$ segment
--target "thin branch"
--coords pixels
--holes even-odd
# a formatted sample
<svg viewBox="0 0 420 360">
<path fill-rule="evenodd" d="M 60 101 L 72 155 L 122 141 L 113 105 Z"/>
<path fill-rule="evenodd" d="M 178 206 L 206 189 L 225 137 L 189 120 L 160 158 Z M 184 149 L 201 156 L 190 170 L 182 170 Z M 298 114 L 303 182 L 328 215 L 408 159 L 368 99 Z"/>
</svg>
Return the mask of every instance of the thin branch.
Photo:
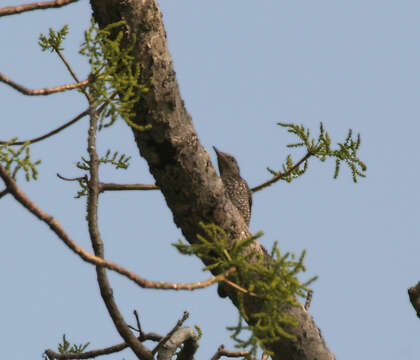
<svg viewBox="0 0 420 360">
<path fill-rule="evenodd" d="M 25 194 L 17 185 L 6 169 L 0 164 L 0 176 L 6 184 L 6 189 L 0 193 L 10 193 L 18 202 L 39 219 L 48 225 L 55 234 L 64 242 L 66 246 L 76 254 L 83 260 L 97 266 L 102 266 L 108 269 L 116 272 L 126 277 L 143 288 L 148 288 L 170 290 L 193 290 L 207 287 L 217 282 L 221 281 L 235 270 L 234 268 L 230 269 L 226 272 L 217 276 L 212 277 L 207 280 L 188 284 L 180 283 L 157 282 L 148 280 L 143 278 L 121 266 L 113 262 L 93 255 L 83 249 L 75 243 L 65 231 L 60 223 L 50 215 L 46 213 L 42 210 L 31 200 Z"/>
<path fill-rule="evenodd" d="M 121 343 L 116 345 L 109 347 L 101 349 L 89 351 L 82 353 L 58 353 L 50 349 L 47 350 L 43 353 L 51 360 L 55 359 L 58 360 L 83 359 L 94 358 L 98 356 L 107 355 L 121 351 L 128 347 L 128 343 Z M 160 341 L 163 337 L 160 335 L 152 332 L 150 333 L 143 333 L 140 337 L 139 335 L 139 340 L 143 342 L 148 340 L 153 341 Z"/>
<path fill-rule="evenodd" d="M 58 173 L 57 172 L 56 176 L 62 180 L 67 181 L 78 181 L 83 180 L 87 181 L 88 179 L 87 175 L 81 176 L 82 177 L 68 178 L 63 176 Z"/>
<path fill-rule="evenodd" d="M 43 140 L 56 134 L 60 132 L 66 128 L 72 125 L 81 119 L 85 116 L 89 114 L 89 108 L 84 111 L 68 122 L 53 130 L 41 136 L 31 139 L 23 141 L 17 141 L 13 143 L 9 143 L 8 141 L 0 141 L 0 144 L 4 144 L 8 143 L 10 146 L 21 145 L 28 143 L 32 144 Z M 103 103 L 98 109 L 97 112 L 100 113 L 104 110 L 107 104 Z M 111 100 L 115 95 L 114 93 L 111 97 Z"/>
<path fill-rule="evenodd" d="M 50 349 L 47 350 L 43 353 L 51 360 L 55 359 L 58 360 L 82 359 L 94 358 L 103 355 L 107 355 L 122 351 L 129 346 L 125 343 L 120 344 L 109 347 L 101 349 L 89 351 L 82 353 L 58 353 Z"/>
<path fill-rule="evenodd" d="M 155 185 L 147 184 L 125 184 L 105 183 L 100 183 L 100 192 L 109 191 L 130 190 L 159 190 L 159 187 Z"/>
<path fill-rule="evenodd" d="M 247 357 L 251 354 L 250 351 L 246 350 L 242 351 L 230 351 L 225 349 L 224 346 L 225 345 L 220 345 L 216 353 L 212 356 L 211 360 L 217 360 L 221 357 L 223 356 L 230 357 Z"/>
<path fill-rule="evenodd" d="M 63 55 L 59 49 L 55 49 L 55 50 L 62 61 L 73 78 L 76 82 L 80 82 L 80 81 L 75 73 L 68 62 Z"/>
<path fill-rule="evenodd" d="M 6 141 L 0 141 L 0 144 L 4 144 L 9 143 L 9 145 L 22 145 L 26 143 L 28 143 L 32 144 L 41 141 L 54 135 L 77 122 L 77 121 L 81 119 L 89 113 L 89 110 L 87 109 L 68 122 L 53 130 L 41 136 L 31 139 L 23 141 L 17 141 L 13 143 L 10 143 Z"/>
<path fill-rule="evenodd" d="M 0 192 L 0 198 L 1 198 L 9 193 L 9 189 L 7 188 L 1 191 Z"/>
<path fill-rule="evenodd" d="M 256 294 L 247 290 L 235 283 L 225 278 L 222 281 L 239 291 L 254 297 L 261 297 Z"/>
<path fill-rule="evenodd" d="M 100 258 L 104 259 L 104 245 L 99 231 L 98 220 L 98 216 L 99 180 L 99 160 L 96 148 L 96 133 L 98 125 L 98 114 L 95 108 L 94 103 L 87 91 L 85 94 L 88 99 L 90 107 L 90 123 L 88 131 L 88 144 L 87 148 L 90 163 L 89 172 L 90 177 L 88 183 L 87 212 L 87 219 L 90 238 L 95 255 Z M 102 266 L 96 266 L 97 279 L 102 299 L 115 326 L 120 335 L 140 360 L 153 360 L 153 355 L 150 350 L 146 348 L 132 332 L 126 323 L 115 301 L 112 288 L 107 277 L 106 269 Z"/>
<path fill-rule="evenodd" d="M 51 88 L 45 88 L 33 90 L 25 87 L 13 81 L 6 76 L 0 72 L 0 82 L 6 83 L 12 87 L 16 90 L 25 95 L 33 96 L 40 95 L 49 95 L 54 93 L 61 92 L 78 88 L 86 86 L 89 82 L 89 80 L 79 81 L 75 83 L 71 84 L 67 84 Z"/>
<path fill-rule="evenodd" d="M 53 1 L 38 2 L 34 3 L 26 4 L 10 7 L 0 8 L 0 17 L 3 16 L 11 15 L 28 11 L 36 10 L 40 9 L 55 8 L 61 7 L 73 3 L 79 0 L 55 0 Z"/>
<path fill-rule="evenodd" d="M 313 154 L 309 152 L 301 159 L 289 170 L 284 173 L 280 173 L 276 175 L 271 179 L 267 181 L 262 184 L 251 189 L 252 192 L 256 192 L 261 190 L 271 185 L 276 182 L 282 178 L 289 176 L 292 172 L 298 168 L 299 166 L 313 155 Z"/>
<path fill-rule="evenodd" d="M 161 340 L 152 351 L 152 354 L 155 354 L 169 339 L 183 324 L 188 318 L 189 317 L 189 313 L 186 311 L 184 311 L 182 318 L 179 320 L 177 322 L 173 329 L 164 337 Z"/>
</svg>

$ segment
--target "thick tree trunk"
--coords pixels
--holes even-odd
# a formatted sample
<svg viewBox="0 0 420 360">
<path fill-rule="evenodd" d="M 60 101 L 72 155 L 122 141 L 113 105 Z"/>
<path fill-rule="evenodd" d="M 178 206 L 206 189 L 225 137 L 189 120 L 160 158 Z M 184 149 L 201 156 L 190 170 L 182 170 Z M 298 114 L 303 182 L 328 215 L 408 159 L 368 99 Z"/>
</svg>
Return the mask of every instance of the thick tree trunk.
<svg viewBox="0 0 420 360">
<path fill-rule="evenodd" d="M 143 132 L 134 131 L 135 139 L 141 154 L 148 162 L 150 170 L 159 186 L 174 217 L 174 221 L 181 229 L 188 242 L 193 243 L 196 239 L 196 234 L 201 232 L 198 222 L 213 223 L 221 227 L 235 240 L 249 236 L 249 231 L 240 214 L 225 194 L 223 185 L 212 164 L 209 155 L 200 143 L 187 110 L 181 97 L 166 39 L 166 35 L 162 21 L 162 15 L 155 0 L 91 0 L 95 18 L 101 27 L 122 19 L 126 21 L 128 34 L 136 34 L 137 41 L 136 49 L 133 53 L 142 70 L 140 81 L 149 86 L 150 90 L 137 105 L 135 122 L 142 125 L 152 124 L 151 130 Z M 299 320 L 299 326 L 287 330 L 296 336 L 297 342 L 284 339 L 273 344 L 270 348 L 275 354 L 273 358 L 277 360 L 293 359 L 300 360 L 331 360 L 335 358 L 326 345 L 311 316 L 301 307 L 294 307 L 289 310 L 290 314 Z M 259 312 L 259 304 L 249 300 L 247 312 Z M 251 251 L 263 252 L 262 246 L 257 242 Z M 229 293 L 229 297 L 235 303 L 234 293 Z"/>
</svg>

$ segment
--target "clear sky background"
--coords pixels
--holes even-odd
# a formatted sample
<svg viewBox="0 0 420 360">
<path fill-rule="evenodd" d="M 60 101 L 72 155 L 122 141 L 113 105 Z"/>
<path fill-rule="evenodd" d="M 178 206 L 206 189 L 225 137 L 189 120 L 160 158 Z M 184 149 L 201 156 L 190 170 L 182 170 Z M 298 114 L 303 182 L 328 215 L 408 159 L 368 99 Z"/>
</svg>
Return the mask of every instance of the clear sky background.
<svg viewBox="0 0 420 360">
<path fill-rule="evenodd" d="M 275 123 L 294 122 L 308 126 L 316 136 L 322 120 L 334 141 L 343 141 L 349 128 L 362 134 L 361 158 L 368 166 L 367 178 L 354 185 L 349 170 L 343 167 L 339 179 L 333 180 L 334 163 L 313 160 L 306 175 L 291 184 L 280 183 L 255 194 L 251 230 L 266 232 L 261 242 L 269 249 L 277 239 L 282 252 L 307 250 L 307 278 L 319 274 L 310 311 L 337 359 L 417 360 L 420 352 L 420 322 L 408 301 L 407 288 L 420 281 L 419 206 L 419 160 L 420 30 L 418 1 L 359 0 L 347 1 L 211 1 L 161 0 L 161 7 L 180 88 L 202 143 L 215 160 L 212 145 L 235 155 L 249 184 L 254 187 L 270 177 L 265 167 L 279 168 L 288 153 L 285 145 L 296 140 Z M 6 359 L 38 359 L 46 348 L 55 348 L 64 332 L 72 343 L 91 342 L 90 350 L 121 342 L 99 296 L 94 269 L 68 250 L 51 232 L 8 195 L 0 200 L 0 277 L 2 286 L 0 304 L 2 357 Z M 209 278 L 198 260 L 180 255 L 169 245 L 181 237 L 160 192 L 107 193 L 101 196 L 99 217 L 107 257 L 152 280 L 187 282 Z M 39 11 L 0 18 L 0 72 L 31 89 L 73 82 L 56 56 L 41 52 L 37 44 L 38 34 L 70 24 L 65 54 L 82 79 L 88 72 L 86 60 L 77 54 L 84 30 L 89 26 L 91 12 L 87 0 L 58 10 Z M 199 324 L 204 333 L 196 359 L 210 358 L 220 344 L 233 347 L 225 327 L 237 321 L 236 311 L 229 300 L 218 299 L 215 287 L 191 293 L 159 292 L 141 289 L 117 275 L 109 274 L 118 305 L 129 323 L 134 324 L 133 309 L 139 310 L 144 330 L 166 334 L 187 309 L 191 315 L 187 325 Z M 43 159 L 38 182 L 26 183 L 22 176 L 18 183 L 39 206 L 59 220 L 76 242 L 91 252 L 87 231 L 84 200 L 73 199 L 78 184 L 60 181 L 55 174 L 81 176 L 75 164 L 86 152 L 87 118 L 64 132 L 32 147 L 33 159 Z M 77 92 L 29 98 L 0 83 L 0 139 L 35 137 L 65 122 L 86 108 L 85 100 Z M 146 164 L 139 156 L 129 128 L 121 121 L 100 133 L 99 147 L 102 154 L 109 148 L 133 155 L 132 164 L 128 171 L 101 168 L 103 182 L 153 183 Z M 112 355 L 112 359 L 134 359 L 130 352 Z M 1 6 L 20 4 L 11 0 Z"/>
</svg>

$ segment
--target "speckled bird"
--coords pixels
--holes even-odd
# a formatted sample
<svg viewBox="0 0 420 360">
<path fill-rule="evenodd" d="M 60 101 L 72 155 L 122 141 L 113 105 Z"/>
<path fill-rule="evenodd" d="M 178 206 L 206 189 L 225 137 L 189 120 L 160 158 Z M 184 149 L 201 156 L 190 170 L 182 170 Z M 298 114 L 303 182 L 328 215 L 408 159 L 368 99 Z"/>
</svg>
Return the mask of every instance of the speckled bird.
<svg viewBox="0 0 420 360">
<path fill-rule="evenodd" d="M 251 216 L 252 198 L 252 193 L 247 183 L 240 175 L 240 170 L 236 160 L 232 155 L 220 151 L 215 147 L 213 146 L 217 156 L 218 164 L 220 175 L 225 187 L 227 195 L 228 195 L 232 203 L 239 211 L 247 225 L 249 225 Z"/>
</svg>

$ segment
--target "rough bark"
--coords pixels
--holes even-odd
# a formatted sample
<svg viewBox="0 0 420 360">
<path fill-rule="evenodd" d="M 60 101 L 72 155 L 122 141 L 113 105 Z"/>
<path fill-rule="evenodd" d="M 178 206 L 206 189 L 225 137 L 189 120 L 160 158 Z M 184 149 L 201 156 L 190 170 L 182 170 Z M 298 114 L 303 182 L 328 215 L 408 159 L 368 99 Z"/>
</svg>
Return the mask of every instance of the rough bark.
<svg viewBox="0 0 420 360">
<path fill-rule="evenodd" d="M 198 222 L 213 223 L 221 227 L 235 240 L 249 235 L 249 230 L 239 213 L 225 194 L 223 184 L 211 163 L 209 155 L 200 143 L 192 122 L 181 97 L 171 57 L 168 48 L 160 10 L 155 0 L 91 0 L 94 16 L 101 27 L 124 18 L 127 24 L 127 34 L 136 34 L 137 41 L 136 48 L 133 53 L 142 70 L 140 81 L 149 86 L 150 90 L 137 105 L 135 122 L 142 125 L 151 124 L 153 129 L 143 132 L 132 130 L 141 155 L 147 160 L 149 168 L 162 192 L 173 215 L 175 224 L 181 229 L 187 241 L 193 243 L 196 239 L 196 234 L 201 232 Z M 299 320 L 299 327 L 287 330 L 296 336 L 297 341 L 283 340 L 274 343 L 271 349 L 275 354 L 273 359 L 314 360 L 331 360 L 335 358 L 326 345 L 311 316 L 301 307 L 294 307 L 287 310 Z M 251 299 L 247 302 L 248 312 L 258 312 L 260 304 Z M 251 251 L 260 252 L 264 251 L 260 244 L 256 242 Z M 234 292 L 228 292 L 229 297 L 235 303 Z"/>
</svg>

